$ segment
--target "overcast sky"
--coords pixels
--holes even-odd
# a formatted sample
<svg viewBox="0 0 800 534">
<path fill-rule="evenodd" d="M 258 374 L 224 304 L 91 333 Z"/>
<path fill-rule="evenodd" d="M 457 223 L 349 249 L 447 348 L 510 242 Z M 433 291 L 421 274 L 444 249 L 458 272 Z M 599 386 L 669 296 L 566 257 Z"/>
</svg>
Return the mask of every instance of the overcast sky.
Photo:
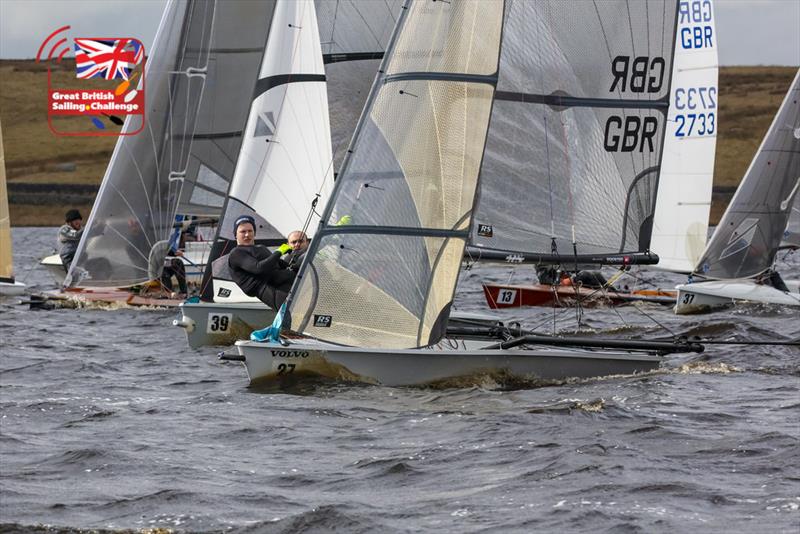
<svg viewBox="0 0 800 534">
<path fill-rule="evenodd" d="M 137 37 L 149 50 L 166 0 L 0 0 L 0 58 L 34 58 L 42 42 L 51 32 L 62 26 L 71 25 L 68 38 L 81 37 Z M 800 65 L 800 0 L 715 0 L 715 8 L 720 64 L 725 65 Z"/>
</svg>

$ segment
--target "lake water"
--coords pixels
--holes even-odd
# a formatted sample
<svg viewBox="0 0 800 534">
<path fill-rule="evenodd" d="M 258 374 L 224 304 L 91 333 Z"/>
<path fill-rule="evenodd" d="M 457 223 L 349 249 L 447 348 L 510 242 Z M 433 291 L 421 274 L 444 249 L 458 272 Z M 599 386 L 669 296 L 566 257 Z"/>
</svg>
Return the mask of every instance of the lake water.
<svg viewBox="0 0 800 534">
<path fill-rule="evenodd" d="M 0 304 L 0 532 L 26 531 L 43 524 L 53 531 L 166 529 L 191 532 L 433 532 L 798 532 L 800 528 L 800 349 L 764 346 L 709 346 L 704 354 L 667 356 L 662 370 L 650 375 L 601 379 L 538 388 L 509 390 L 487 381 L 467 388 L 437 390 L 315 383 L 290 390 L 252 391 L 242 365 L 218 362 L 215 349 L 189 350 L 182 330 L 170 326 L 176 311 L 132 308 L 32 311 L 9 298 Z M 795 309 L 751 305 L 704 316 L 676 317 L 669 308 L 649 304 L 638 308 L 584 310 L 580 327 L 607 335 L 642 337 L 678 333 L 717 339 L 778 340 L 800 338 L 800 316 Z M 55 229 L 14 228 L 13 237 L 17 278 L 38 290 L 54 288 L 46 272 L 35 265 L 53 246 Z M 476 266 L 461 279 L 458 309 L 485 311 L 480 280 L 508 281 L 508 268 Z M 501 312 L 503 318 L 547 330 L 556 315 L 558 329 L 573 330 L 579 321 L 574 310 L 522 309 Z M 800 253 L 787 258 L 783 275 L 798 278 Z M 679 281 L 680 277 L 649 273 L 645 277 L 663 285 Z M 519 267 L 512 281 L 533 280 L 531 268 Z"/>
</svg>

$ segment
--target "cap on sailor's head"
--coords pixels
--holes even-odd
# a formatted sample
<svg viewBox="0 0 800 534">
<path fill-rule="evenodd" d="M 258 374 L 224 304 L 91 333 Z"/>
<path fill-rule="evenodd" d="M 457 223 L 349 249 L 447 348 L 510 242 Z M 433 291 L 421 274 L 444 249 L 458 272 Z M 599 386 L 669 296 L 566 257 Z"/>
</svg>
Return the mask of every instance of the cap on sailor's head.
<svg viewBox="0 0 800 534">
<path fill-rule="evenodd" d="M 75 220 L 82 220 L 82 217 L 80 213 L 77 209 L 71 209 L 66 212 L 65 216 L 65 220 L 67 223 L 71 222 Z"/>
<path fill-rule="evenodd" d="M 248 215 L 244 215 L 237 218 L 234 223 L 234 234 L 236 234 L 239 225 L 245 223 L 249 223 L 253 226 L 254 234 L 256 226 L 255 220 L 252 216 Z"/>
</svg>

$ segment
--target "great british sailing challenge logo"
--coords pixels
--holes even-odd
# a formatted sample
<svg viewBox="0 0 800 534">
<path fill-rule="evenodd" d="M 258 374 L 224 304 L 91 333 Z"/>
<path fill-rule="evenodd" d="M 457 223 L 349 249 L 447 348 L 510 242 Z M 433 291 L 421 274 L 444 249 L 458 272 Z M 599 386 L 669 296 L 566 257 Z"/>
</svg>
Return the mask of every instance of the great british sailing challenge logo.
<svg viewBox="0 0 800 534">
<path fill-rule="evenodd" d="M 73 49 L 68 44 L 68 39 L 64 34 L 71 26 L 64 26 L 51 33 L 41 45 L 36 58 L 36 62 L 48 62 L 48 123 L 53 134 L 70 136 L 108 136 L 133 135 L 141 131 L 144 125 L 144 62 L 144 45 L 137 39 L 128 37 L 122 38 L 74 38 L 75 71 L 73 75 L 64 57 Z M 123 130 L 126 116 L 134 116 L 138 121 Z M 47 57 L 42 55 L 48 49 Z"/>
</svg>

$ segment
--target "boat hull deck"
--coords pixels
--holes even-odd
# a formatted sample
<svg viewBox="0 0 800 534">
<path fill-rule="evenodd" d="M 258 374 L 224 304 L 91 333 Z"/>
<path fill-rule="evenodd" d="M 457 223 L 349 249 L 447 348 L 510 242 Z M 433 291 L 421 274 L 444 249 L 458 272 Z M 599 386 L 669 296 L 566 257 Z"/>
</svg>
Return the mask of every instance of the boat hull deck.
<svg viewBox="0 0 800 534">
<path fill-rule="evenodd" d="M 763 285 L 747 280 L 736 280 L 732 281 L 711 281 L 677 285 L 678 295 L 675 311 L 676 314 L 688 314 L 703 313 L 745 302 L 796 306 L 800 306 L 800 295 L 795 288 L 792 292 L 785 292 L 772 287 Z"/>
<path fill-rule="evenodd" d="M 185 330 L 189 346 L 194 349 L 206 346 L 232 345 L 237 339 L 247 339 L 252 331 L 263 328 L 271 324 L 276 312 L 261 302 L 228 303 L 185 302 L 180 304 L 181 318 L 173 321 L 173 325 L 181 327 Z"/>
<path fill-rule="evenodd" d="M 493 309 L 535 306 L 573 307 L 579 302 L 583 306 L 623 305 L 638 302 L 648 302 L 669 305 L 675 304 L 677 292 L 669 290 L 639 290 L 631 292 L 620 292 L 573 286 L 554 286 L 541 284 L 527 285 L 517 285 L 483 284 L 483 290 L 488 306 Z"/>
<path fill-rule="evenodd" d="M 661 356 L 623 351 L 594 351 L 574 349 L 543 349 L 525 350 L 479 349 L 489 343 L 446 340 L 438 347 L 427 349 L 388 350 L 345 347 L 304 340 L 284 346 L 278 344 L 241 341 L 236 343 L 240 361 L 246 366 L 251 385 L 288 378 L 292 375 L 307 374 L 344 381 L 377 384 L 388 386 L 423 386 L 441 383 L 463 384 L 465 380 L 489 375 L 544 384 L 574 378 L 589 378 L 613 375 L 626 375 L 651 371 L 659 368 Z M 452 346 L 442 347 L 452 341 Z"/>
</svg>

